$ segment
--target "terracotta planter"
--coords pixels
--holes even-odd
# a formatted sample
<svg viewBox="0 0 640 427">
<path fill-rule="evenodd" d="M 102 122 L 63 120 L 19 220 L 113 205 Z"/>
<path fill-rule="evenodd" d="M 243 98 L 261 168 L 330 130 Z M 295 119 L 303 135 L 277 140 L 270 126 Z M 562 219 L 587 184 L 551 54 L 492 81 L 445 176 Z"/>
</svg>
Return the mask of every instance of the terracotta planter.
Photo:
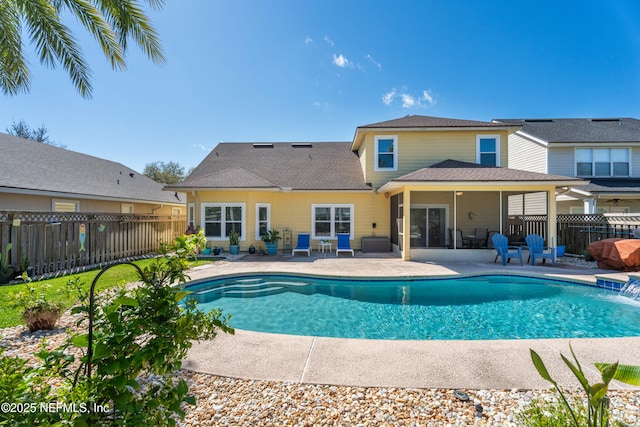
<svg viewBox="0 0 640 427">
<path fill-rule="evenodd" d="M 62 312 L 62 309 L 41 311 L 36 308 L 32 309 L 27 309 L 23 312 L 22 317 L 31 333 L 38 330 L 49 330 L 54 329 L 57 322 L 61 316 Z"/>
</svg>

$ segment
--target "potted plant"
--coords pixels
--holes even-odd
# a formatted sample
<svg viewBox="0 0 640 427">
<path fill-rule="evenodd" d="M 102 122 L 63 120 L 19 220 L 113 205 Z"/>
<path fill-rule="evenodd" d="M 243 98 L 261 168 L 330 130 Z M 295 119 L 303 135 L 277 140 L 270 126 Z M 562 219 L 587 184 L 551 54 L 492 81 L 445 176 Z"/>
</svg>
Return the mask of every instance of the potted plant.
<svg viewBox="0 0 640 427">
<path fill-rule="evenodd" d="M 262 239 L 265 243 L 267 250 L 267 254 L 271 255 L 275 255 L 277 251 L 278 242 L 281 238 L 279 235 L 279 231 L 273 229 L 266 232 L 262 235 Z"/>
<path fill-rule="evenodd" d="M 48 300 L 46 291 L 51 285 L 45 284 L 32 285 L 32 279 L 24 272 L 21 277 L 25 282 L 26 290 L 18 292 L 12 295 L 13 298 L 12 305 L 22 308 L 22 318 L 30 331 L 33 332 L 39 330 L 50 330 L 54 328 L 62 313 L 64 306 L 61 302 L 56 302 Z"/>
<path fill-rule="evenodd" d="M 206 246 L 203 250 L 202 248 L 202 255 L 210 255 L 212 250 L 210 244 L 212 242 L 208 241 L 206 242 Z"/>
<path fill-rule="evenodd" d="M 229 233 L 229 252 L 230 254 L 235 255 L 239 254 L 239 239 L 240 235 L 237 231 L 233 230 L 232 229 Z"/>
</svg>

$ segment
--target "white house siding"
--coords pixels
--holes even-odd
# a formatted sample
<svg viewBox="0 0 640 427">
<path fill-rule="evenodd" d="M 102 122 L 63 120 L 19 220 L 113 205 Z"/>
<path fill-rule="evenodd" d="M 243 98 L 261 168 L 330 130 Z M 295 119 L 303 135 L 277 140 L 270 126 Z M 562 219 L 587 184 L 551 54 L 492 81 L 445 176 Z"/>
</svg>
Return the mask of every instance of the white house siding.
<svg viewBox="0 0 640 427">
<path fill-rule="evenodd" d="M 547 173 L 547 148 L 542 144 L 516 134 L 511 134 L 508 139 L 508 168 L 530 171 L 541 173 Z"/>
<path fill-rule="evenodd" d="M 549 152 L 549 160 L 548 162 L 549 166 L 548 173 L 567 176 L 575 176 L 574 153 L 574 147 L 550 147 Z"/>
</svg>

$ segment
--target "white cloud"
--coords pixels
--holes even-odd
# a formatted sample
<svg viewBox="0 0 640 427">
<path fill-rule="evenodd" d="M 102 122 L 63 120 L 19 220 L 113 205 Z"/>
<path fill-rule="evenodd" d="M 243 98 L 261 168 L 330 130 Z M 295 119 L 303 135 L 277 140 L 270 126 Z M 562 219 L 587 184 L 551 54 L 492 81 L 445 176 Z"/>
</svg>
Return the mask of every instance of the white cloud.
<svg viewBox="0 0 640 427">
<path fill-rule="evenodd" d="M 314 40 L 309 36 L 307 36 L 305 40 L 305 44 L 313 44 L 314 42 Z"/>
<path fill-rule="evenodd" d="M 339 67 L 343 68 L 349 66 L 349 60 L 341 54 L 337 57 L 334 53 L 333 58 L 333 63 Z"/>
<path fill-rule="evenodd" d="M 329 106 L 327 102 L 321 102 L 317 101 L 313 103 L 313 106 L 323 111 L 327 111 L 329 110 Z"/>
<path fill-rule="evenodd" d="M 391 104 L 396 95 L 396 90 L 395 88 L 391 91 L 383 95 L 382 100 L 385 105 L 387 105 L 387 106 Z"/>
<path fill-rule="evenodd" d="M 429 90 L 424 90 L 423 93 L 423 100 L 430 104 L 431 105 L 435 104 L 435 101 Z"/>
<path fill-rule="evenodd" d="M 388 106 L 394 103 L 395 99 L 400 99 L 402 103 L 402 108 L 408 109 L 415 108 L 427 107 L 435 104 L 436 102 L 429 90 L 423 90 L 421 97 L 410 93 L 404 88 L 401 93 L 394 88 L 382 96 L 382 102 Z"/>
<path fill-rule="evenodd" d="M 409 108 L 413 107 L 416 103 L 416 102 L 415 98 L 410 95 L 406 94 L 402 94 L 401 96 L 402 100 L 402 107 L 405 108 Z"/>
<path fill-rule="evenodd" d="M 325 34 L 324 39 L 324 41 L 331 46 L 334 46 L 334 42 L 327 36 Z"/>
<path fill-rule="evenodd" d="M 194 144 L 196 143 L 192 144 L 192 147 L 195 148 L 202 150 L 204 152 L 208 152 L 212 150 L 210 148 L 206 148 L 203 144 Z"/>
<path fill-rule="evenodd" d="M 366 56 L 367 60 L 373 64 L 380 70 L 382 66 L 381 65 L 380 63 L 376 62 L 370 54 L 367 54 Z"/>
</svg>

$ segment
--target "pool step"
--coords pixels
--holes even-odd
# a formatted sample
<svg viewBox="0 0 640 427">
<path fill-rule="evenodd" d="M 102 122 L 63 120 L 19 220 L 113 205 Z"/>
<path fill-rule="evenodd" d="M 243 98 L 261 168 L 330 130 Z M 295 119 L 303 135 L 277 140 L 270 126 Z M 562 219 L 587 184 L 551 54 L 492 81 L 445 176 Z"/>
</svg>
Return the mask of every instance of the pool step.
<svg viewBox="0 0 640 427">
<path fill-rule="evenodd" d="M 275 280 L 269 281 L 263 281 L 263 279 L 241 279 L 225 285 L 209 289 L 205 289 L 193 292 L 190 296 L 198 302 L 207 302 L 222 297 L 256 297 L 272 295 L 286 291 L 292 287 L 302 287 L 310 284 L 302 282 L 279 281 Z"/>
</svg>

